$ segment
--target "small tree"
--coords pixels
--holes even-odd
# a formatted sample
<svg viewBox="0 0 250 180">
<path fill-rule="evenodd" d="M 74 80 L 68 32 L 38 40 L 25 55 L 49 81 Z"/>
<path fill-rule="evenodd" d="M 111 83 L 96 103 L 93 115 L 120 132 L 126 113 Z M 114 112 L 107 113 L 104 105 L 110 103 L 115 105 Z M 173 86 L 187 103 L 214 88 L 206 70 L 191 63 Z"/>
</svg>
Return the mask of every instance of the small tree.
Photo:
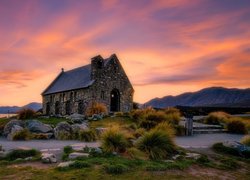
<svg viewBox="0 0 250 180">
<path fill-rule="evenodd" d="M 18 112 L 18 119 L 23 119 L 21 120 L 27 119 L 31 119 L 35 117 L 36 115 L 35 111 L 31 109 L 25 109 L 25 108 L 21 110 Z"/>
</svg>

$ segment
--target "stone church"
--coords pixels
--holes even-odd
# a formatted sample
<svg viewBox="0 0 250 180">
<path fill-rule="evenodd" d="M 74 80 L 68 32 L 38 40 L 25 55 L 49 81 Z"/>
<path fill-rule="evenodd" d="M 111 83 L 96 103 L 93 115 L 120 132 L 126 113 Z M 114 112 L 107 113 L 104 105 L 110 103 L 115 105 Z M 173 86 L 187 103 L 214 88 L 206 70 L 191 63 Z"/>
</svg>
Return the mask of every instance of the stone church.
<svg viewBox="0 0 250 180">
<path fill-rule="evenodd" d="M 99 55 L 95 57 L 91 58 L 91 64 L 80 67 L 67 71 L 62 70 L 61 72 L 49 86 L 44 90 L 42 94 L 43 102 L 43 113 L 49 115 L 67 115 L 75 113 L 84 114 L 87 108 L 91 103 L 96 102 L 105 104 L 109 112 L 115 112 L 119 111 L 123 112 L 127 112 L 131 110 L 133 105 L 133 96 L 134 90 L 125 72 L 116 55 L 114 54 L 108 58 L 104 59 Z"/>
</svg>

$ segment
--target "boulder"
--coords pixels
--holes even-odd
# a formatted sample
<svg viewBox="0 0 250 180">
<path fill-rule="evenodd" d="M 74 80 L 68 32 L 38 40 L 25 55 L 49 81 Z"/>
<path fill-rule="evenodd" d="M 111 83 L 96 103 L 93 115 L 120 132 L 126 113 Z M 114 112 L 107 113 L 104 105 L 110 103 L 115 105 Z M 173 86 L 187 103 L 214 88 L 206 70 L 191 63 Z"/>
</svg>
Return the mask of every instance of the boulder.
<svg viewBox="0 0 250 180">
<path fill-rule="evenodd" d="M 3 135 L 7 137 L 10 132 L 11 134 L 12 127 L 15 125 L 17 125 L 21 127 L 24 127 L 25 125 L 24 121 L 18 120 L 12 120 L 10 121 L 5 125 Z"/>
<path fill-rule="evenodd" d="M 13 136 L 17 133 L 23 130 L 24 128 L 18 125 L 14 125 L 11 129 L 11 132 L 7 135 L 7 139 L 9 140 L 13 140 Z"/>
<path fill-rule="evenodd" d="M 87 119 L 95 121 L 103 119 L 103 115 L 101 114 L 93 114 L 92 116 Z"/>
<path fill-rule="evenodd" d="M 87 157 L 90 155 L 88 153 L 84 153 L 72 152 L 74 153 L 70 153 L 68 158 L 71 159 L 75 159 L 81 157 Z"/>
<path fill-rule="evenodd" d="M 85 116 L 80 114 L 75 113 L 67 117 L 67 119 L 71 120 L 72 123 L 81 123 L 85 120 Z"/>
<path fill-rule="evenodd" d="M 26 127 L 28 128 L 30 132 L 37 133 L 49 133 L 53 132 L 53 130 L 51 126 L 43 123 L 37 120 L 28 120 L 26 123 Z"/>
<path fill-rule="evenodd" d="M 45 163 L 56 163 L 57 161 L 56 156 L 54 154 L 50 153 L 42 153 L 41 158 L 42 162 Z"/>
<path fill-rule="evenodd" d="M 77 132 L 81 130 L 88 130 L 89 128 L 87 123 L 84 123 L 80 124 L 75 124 L 71 125 L 72 128 L 74 132 Z"/>
<path fill-rule="evenodd" d="M 71 126 L 71 125 L 66 122 L 62 122 L 58 123 L 56 127 L 54 129 L 54 134 L 55 138 L 61 140 L 65 140 L 72 139 L 73 134 L 73 130 Z"/>
<path fill-rule="evenodd" d="M 73 165 L 74 161 L 69 161 L 65 162 L 59 163 L 57 167 L 62 168 L 69 167 L 72 163 Z"/>
</svg>

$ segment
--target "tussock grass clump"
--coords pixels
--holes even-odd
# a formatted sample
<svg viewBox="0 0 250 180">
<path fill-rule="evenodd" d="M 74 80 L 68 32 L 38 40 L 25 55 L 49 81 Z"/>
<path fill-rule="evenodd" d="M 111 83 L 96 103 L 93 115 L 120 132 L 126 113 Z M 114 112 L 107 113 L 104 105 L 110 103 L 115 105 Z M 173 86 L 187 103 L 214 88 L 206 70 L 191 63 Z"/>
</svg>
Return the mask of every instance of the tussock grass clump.
<svg viewBox="0 0 250 180">
<path fill-rule="evenodd" d="M 129 170 L 128 166 L 127 166 L 123 164 L 106 164 L 108 165 L 104 165 L 104 170 L 109 174 L 121 174 L 128 171 Z"/>
<path fill-rule="evenodd" d="M 65 146 L 63 150 L 65 154 L 69 154 L 73 152 L 73 148 L 70 146 Z"/>
<path fill-rule="evenodd" d="M 173 141 L 172 136 L 171 134 L 168 134 L 168 132 L 161 129 L 154 129 L 146 133 L 139 139 L 138 140 L 136 144 L 136 147 L 140 150 L 147 153 L 150 159 L 160 159 L 165 158 L 175 152 L 176 146 Z"/>
<path fill-rule="evenodd" d="M 23 129 L 23 130 L 16 132 L 13 136 L 13 140 L 29 140 L 31 137 L 31 135 L 28 129 Z"/>
<path fill-rule="evenodd" d="M 215 143 L 212 147 L 216 152 L 228 154 L 238 156 L 239 154 L 238 150 L 235 148 L 227 147 L 222 144 L 224 143 Z"/>
<path fill-rule="evenodd" d="M 95 141 L 97 138 L 96 132 L 92 129 L 88 129 L 90 130 L 83 130 L 79 131 L 78 137 L 79 135 L 79 140 L 89 142 Z"/>
<path fill-rule="evenodd" d="M 124 133 L 123 133 L 116 127 L 112 127 L 110 128 L 104 132 L 101 138 L 102 142 L 102 147 L 105 152 L 111 152 L 109 153 L 116 152 L 123 152 L 125 151 L 127 146 L 128 146 L 128 142 Z"/>
<path fill-rule="evenodd" d="M 241 143 L 247 146 L 250 146 L 250 135 L 248 135 L 244 136 L 241 140 Z"/>
<path fill-rule="evenodd" d="M 161 130 L 167 133 L 170 137 L 174 137 L 175 133 L 175 128 L 174 130 L 173 125 L 167 122 L 163 122 L 161 123 L 160 123 L 153 129 L 157 130 Z"/>
<path fill-rule="evenodd" d="M 220 111 L 216 112 L 209 113 L 209 114 L 205 119 L 205 123 L 208 124 L 219 125 L 221 123 L 226 123 L 231 116 L 229 116 L 231 115 L 224 112 Z"/>
<path fill-rule="evenodd" d="M 87 162 L 76 160 L 78 161 L 76 161 L 73 163 L 69 165 L 69 167 L 75 169 L 79 169 L 91 167 L 91 164 Z"/>
<path fill-rule="evenodd" d="M 248 132 L 246 125 L 242 122 L 240 118 L 231 118 L 229 122 L 227 124 L 227 128 L 228 132 L 238 134 L 247 134 Z"/>
<path fill-rule="evenodd" d="M 134 147 L 132 147 L 127 150 L 127 154 L 128 154 L 130 158 L 135 159 L 146 159 L 146 154 L 138 149 Z"/>
<path fill-rule="evenodd" d="M 137 138 L 145 134 L 146 130 L 143 128 L 140 128 L 136 129 L 133 135 L 135 135 L 133 136 Z"/>
<path fill-rule="evenodd" d="M 21 149 L 18 149 L 14 150 L 10 152 L 6 155 L 6 159 L 10 161 L 16 160 L 16 159 L 20 158 L 24 158 L 38 156 L 40 155 L 40 152 L 34 149 L 26 150 Z"/>
<path fill-rule="evenodd" d="M 95 102 L 93 103 L 88 107 L 86 112 L 87 116 L 91 116 L 95 114 L 105 114 L 103 115 L 107 114 L 108 110 L 107 112 L 107 108 L 104 104 Z"/>
<path fill-rule="evenodd" d="M 36 117 L 36 112 L 35 111 L 31 109 L 25 109 L 27 108 L 23 109 L 18 112 L 18 117 L 17 115 L 18 119 L 24 120 L 27 119 L 31 119 L 35 117 Z"/>
</svg>

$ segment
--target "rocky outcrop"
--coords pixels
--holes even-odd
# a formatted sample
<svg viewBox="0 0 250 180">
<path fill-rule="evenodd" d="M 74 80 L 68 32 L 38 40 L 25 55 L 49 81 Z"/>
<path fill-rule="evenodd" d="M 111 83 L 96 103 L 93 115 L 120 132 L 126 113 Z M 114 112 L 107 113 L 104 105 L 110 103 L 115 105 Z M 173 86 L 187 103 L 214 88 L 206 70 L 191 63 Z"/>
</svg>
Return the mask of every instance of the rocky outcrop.
<svg viewBox="0 0 250 180">
<path fill-rule="evenodd" d="M 73 129 L 70 124 L 69 124 L 66 122 L 62 122 L 58 123 L 56 127 L 54 129 L 54 135 L 56 139 L 63 140 L 67 140 L 72 139 L 73 133 Z"/>
<path fill-rule="evenodd" d="M 29 120 L 26 122 L 26 126 L 29 131 L 33 133 L 49 133 L 53 132 L 53 130 L 51 126 L 43 123 L 37 120 Z"/>
<path fill-rule="evenodd" d="M 75 113 L 71 115 L 66 118 L 68 119 L 73 123 L 81 123 L 85 120 L 85 116 L 80 114 Z"/>
<path fill-rule="evenodd" d="M 10 121 L 5 125 L 3 135 L 7 137 L 9 133 L 10 135 L 11 132 L 13 127 L 16 125 L 20 127 L 24 128 L 25 124 L 23 121 L 19 120 L 12 120 Z"/>
<path fill-rule="evenodd" d="M 84 153 L 72 152 L 74 153 L 70 153 L 68 158 L 70 159 L 74 159 L 82 157 L 87 157 L 90 155 L 88 153 Z"/>
</svg>

